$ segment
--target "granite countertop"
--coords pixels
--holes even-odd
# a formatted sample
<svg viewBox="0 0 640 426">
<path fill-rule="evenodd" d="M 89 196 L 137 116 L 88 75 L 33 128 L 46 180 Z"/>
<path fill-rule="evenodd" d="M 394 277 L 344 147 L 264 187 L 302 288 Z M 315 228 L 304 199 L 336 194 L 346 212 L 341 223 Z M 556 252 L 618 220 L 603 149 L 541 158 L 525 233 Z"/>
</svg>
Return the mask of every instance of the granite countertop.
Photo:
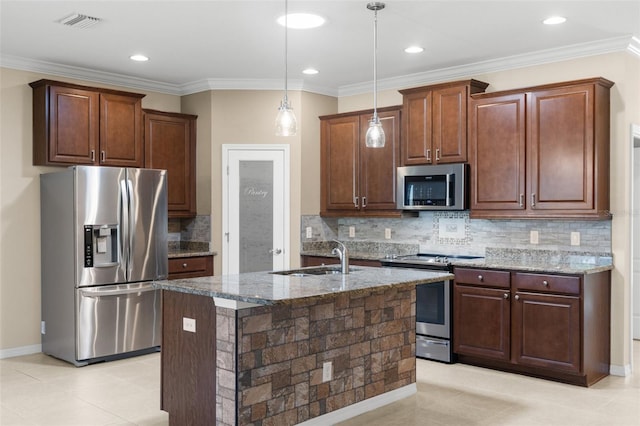
<svg viewBox="0 0 640 426">
<path fill-rule="evenodd" d="M 545 273 L 578 274 L 591 274 L 614 269 L 612 253 L 596 253 L 574 252 L 541 249 L 537 250 L 506 248 L 488 248 L 485 251 L 484 257 L 475 259 L 451 259 L 452 266 L 492 269 L 505 269 L 517 271 Z M 419 245 L 374 245 L 370 244 L 349 246 L 349 258 L 354 259 L 379 260 L 384 259 L 387 254 L 402 255 L 419 253 Z M 335 257 L 328 247 L 332 247 L 331 242 L 304 244 L 300 255 L 308 256 Z M 397 253 L 398 247 L 405 251 Z"/>
<path fill-rule="evenodd" d="M 352 266 L 352 271 L 348 274 L 313 275 L 301 277 L 288 275 L 281 275 L 264 272 L 245 273 L 237 275 L 214 276 L 184 279 L 156 281 L 154 285 L 161 289 L 201 295 L 257 304 L 267 305 L 293 303 L 297 300 L 314 298 L 333 297 L 340 292 L 361 292 L 365 294 L 373 290 L 399 286 L 410 286 L 453 278 L 452 274 L 440 272 L 422 271 L 398 268 L 381 268 L 358 266 Z M 318 267 L 300 268 L 301 271 Z"/>
<path fill-rule="evenodd" d="M 175 249 L 173 248 L 168 250 L 168 258 L 178 258 L 200 256 L 214 256 L 218 254 L 213 251 L 204 250 L 200 249 L 201 250 L 187 249 L 181 248 Z"/>
</svg>

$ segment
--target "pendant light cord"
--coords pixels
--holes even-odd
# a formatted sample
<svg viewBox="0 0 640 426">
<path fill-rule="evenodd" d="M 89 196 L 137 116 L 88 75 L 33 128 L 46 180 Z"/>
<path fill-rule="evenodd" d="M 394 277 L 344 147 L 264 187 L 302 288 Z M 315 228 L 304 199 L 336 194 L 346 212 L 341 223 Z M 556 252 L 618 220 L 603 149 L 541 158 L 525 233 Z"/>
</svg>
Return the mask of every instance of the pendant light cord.
<svg viewBox="0 0 640 426">
<path fill-rule="evenodd" d="M 288 83 L 287 85 L 288 77 L 287 61 L 288 55 L 288 2 L 289 1 L 285 0 L 285 20 L 284 18 L 285 26 L 285 82 L 284 101 L 288 108 L 288 99 L 287 95 Z"/>
<path fill-rule="evenodd" d="M 377 123 L 378 119 L 377 112 L 377 9 L 374 12 L 374 68 L 373 72 L 374 84 L 374 119 Z"/>
</svg>

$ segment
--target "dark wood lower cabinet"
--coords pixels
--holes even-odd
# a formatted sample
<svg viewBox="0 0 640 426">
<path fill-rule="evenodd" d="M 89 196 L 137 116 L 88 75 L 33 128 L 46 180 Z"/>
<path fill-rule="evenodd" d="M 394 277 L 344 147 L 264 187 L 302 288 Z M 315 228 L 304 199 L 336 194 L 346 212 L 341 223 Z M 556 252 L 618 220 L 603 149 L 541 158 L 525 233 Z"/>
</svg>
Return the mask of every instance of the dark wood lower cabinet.
<svg viewBox="0 0 640 426">
<path fill-rule="evenodd" d="M 212 298 L 189 294 L 163 290 L 162 346 L 161 355 L 161 409 L 169 413 L 169 425 L 174 426 L 203 426 L 216 424 L 216 309 Z M 195 331 L 186 331 L 183 321 L 195 321 Z"/>
<path fill-rule="evenodd" d="M 454 351 L 488 358 L 508 361 L 510 354 L 510 304 L 508 298 L 504 297 L 506 290 L 458 285 L 454 287 L 455 318 L 454 323 L 459 325 L 455 328 L 454 341 Z"/>
<path fill-rule="evenodd" d="M 585 386 L 589 386 L 609 374 L 610 352 L 610 271 L 579 275 L 560 275 L 464 268 L 455 268 L 453 340 L 454 351 L 461 362 L 525 374 Z"/>
</svg>

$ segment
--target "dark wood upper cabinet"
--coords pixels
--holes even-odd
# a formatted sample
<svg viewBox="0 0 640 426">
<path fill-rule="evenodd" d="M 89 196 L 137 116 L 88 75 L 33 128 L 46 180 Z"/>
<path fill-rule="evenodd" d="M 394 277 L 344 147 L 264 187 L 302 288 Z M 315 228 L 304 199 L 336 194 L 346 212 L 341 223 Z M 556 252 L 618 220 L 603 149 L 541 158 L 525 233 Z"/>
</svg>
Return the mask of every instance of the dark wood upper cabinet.
<svg viewBox="0 0 640 426">
<path fill-rule="evenodd" d="M 403 107 L 401 161 L 402 165 L 413 165 L 467 162 L 467 119 L 468 99 L 470 94 L 483 92 L 489 84 L 474 80 L 467 80 L 401 90 L 403 97 Z"/>
<path fill-rule="evenodd" d="M 469 133 L 469 162 L 471 166 L 471 218 L 559 218 L 604 219 L 611 217 L 609 210 L 609 90 L 613 83 L 601 78 L 595 78 L 510 91 L 475 95 L 470 102 Z"/>
<path fill-rule="evenodd" d="M 373 216 L 398 216 L 402 213 L 396 210 L 396 168 L 399 164 L 400 116 L 400 107 L 388 107 L 377 110 L 385 132 L 386 142 L 384 148 L 366 148 L 365 137 L 373 110 L 363 111 L 320 117 L 321 121 L 321 215 L 332 216 L 368 215 Z"/>
<path fill-rule="evenodd" d="M 47 80 L 40 80 L 29 84 L 33 90 L 33 165 L 71 165 L 75 164 L 132 167 L 144 167 L 144 151 L 142 133 L 142 116 L 141 99 L 146 95 L 83 86 Z"/>
<path fill-rule="evenodd" d="M 196 146 L 196 124 L 197 116 L 187 114 L 171 113 L 144 109 L 144 129 L 145 167 L 150 168 L 167 170 L 168 204 L 169 217 L 192 217 L 196 215 L 196 170 L 195 166 Z"/>
</svg>

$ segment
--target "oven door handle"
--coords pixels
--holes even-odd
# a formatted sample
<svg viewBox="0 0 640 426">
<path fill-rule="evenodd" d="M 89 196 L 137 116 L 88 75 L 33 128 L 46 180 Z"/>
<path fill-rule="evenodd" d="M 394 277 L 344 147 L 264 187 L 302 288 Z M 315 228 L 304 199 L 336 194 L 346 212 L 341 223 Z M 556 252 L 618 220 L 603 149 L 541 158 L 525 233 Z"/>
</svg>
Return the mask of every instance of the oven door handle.
<svg viewBox="0 0 640 426">
<path fill-rule="evenodd" d="M 444 341 L 427 339 L 421 339 L 425 344 L 432 345 L 448 346 L 449 344 L 449 342 L 448 341 Z"/>
</svg>

